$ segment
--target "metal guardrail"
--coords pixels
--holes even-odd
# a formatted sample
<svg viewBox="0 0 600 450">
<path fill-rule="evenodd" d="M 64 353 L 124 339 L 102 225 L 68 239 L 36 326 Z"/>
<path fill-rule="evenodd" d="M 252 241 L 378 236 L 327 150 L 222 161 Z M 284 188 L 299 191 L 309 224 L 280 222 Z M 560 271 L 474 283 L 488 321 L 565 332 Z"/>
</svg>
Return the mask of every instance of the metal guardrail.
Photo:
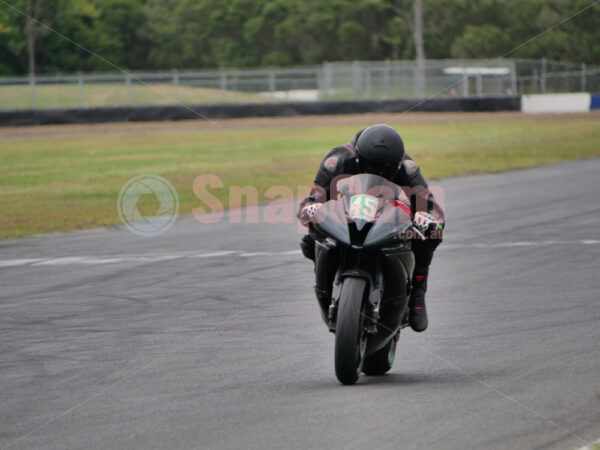
<svg viewBox="0 0 600 450">
<path fill-rule="evenodd" d="M 415 61 L 338 62 L 306 67 L 177 71 L 134 73 L 82 73 L 62 75 L 44 75 L 33 77 L 0 77 L 0 110 L 109 106 L 166 105 L 180 103 L 195 104 L 247 103 L 260 102 L 411 99 L 434 96 L 444 98 L 455 97 L 508 96 L 533 93 L 592 91 L 600 92 L 600 68 L 545 60 L 502 59 L 498 60 L 426 60 L 422 82 L 418 84 L 419 74 Z"/>
</svg>

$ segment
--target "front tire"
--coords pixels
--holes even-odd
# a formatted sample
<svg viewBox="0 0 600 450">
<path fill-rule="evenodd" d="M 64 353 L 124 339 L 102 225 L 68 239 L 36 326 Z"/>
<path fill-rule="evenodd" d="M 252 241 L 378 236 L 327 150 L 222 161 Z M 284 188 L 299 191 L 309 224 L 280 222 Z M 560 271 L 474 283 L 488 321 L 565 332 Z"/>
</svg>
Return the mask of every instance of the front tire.
<svg viewBox="0 0 600 450">
<path fill-rule="evenodd" d="M 355 384 L 362 369 L 366 344 L 366 335 L 364 331 L 364 306 L 363 299 L 367 283 L 365 279 L 349 277 L 344 279 L 339 297 L 336 325 L 335 350 L 335 370 L 337 378 L 342 384 L 349 385 Z"/>
</svg>

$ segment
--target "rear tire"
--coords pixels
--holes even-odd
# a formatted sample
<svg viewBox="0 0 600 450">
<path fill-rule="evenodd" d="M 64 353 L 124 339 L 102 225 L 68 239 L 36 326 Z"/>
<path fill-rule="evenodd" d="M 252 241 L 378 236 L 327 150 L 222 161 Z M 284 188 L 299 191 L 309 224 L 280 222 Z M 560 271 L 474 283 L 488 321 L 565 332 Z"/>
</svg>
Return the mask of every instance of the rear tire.
<svg viewBox="0 0 600 450">
<path fill-rule="evenodd" d="M 355 384 L 362 369 L 366 344 L 366 335 L 364 331 L 364 306 L 363 299 L 367 283 L 365 279 L 349 277 L 344 279 L 339 297 L 336 325 L 335 350 L 335 370 L 337 378 L 342 384 L 349 385 Z"/>
<path fill-rule="evenodd" d="M 391 369 L 394 361 L 397 342 L 393 337 L 385 346 L 371 355 L 365 358 L 362 370 L 366 375 L 383 375 Z"/>
</svg>

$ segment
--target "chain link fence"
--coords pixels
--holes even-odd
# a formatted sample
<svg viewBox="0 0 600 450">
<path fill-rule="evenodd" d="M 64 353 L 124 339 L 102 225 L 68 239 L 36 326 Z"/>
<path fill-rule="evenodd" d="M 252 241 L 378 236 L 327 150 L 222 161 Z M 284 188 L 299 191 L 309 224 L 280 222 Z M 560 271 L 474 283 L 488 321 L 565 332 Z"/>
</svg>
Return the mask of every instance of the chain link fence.
<svg viewBox="0 0 600 450">
<path fill-rule="evenodd" d="M 0 110 L 52 108 L 73 108 L 138 105 L 203 104 L 302 101 L 412 99 L 417 98 L 440 97 L 508 96 L 537 93 L 582 92 L 600 92 L 600 68 L 546 60 L 501 59 L 497 60 L 426 60 L 421 77 L 422 83 L 418 82 L 420 75 L 415 61 L 349 62 L 337 62 L 308 67 L 179 71 L 143 73 L 46 75 L 34 77 L 0 77 Z"/>
</svg>

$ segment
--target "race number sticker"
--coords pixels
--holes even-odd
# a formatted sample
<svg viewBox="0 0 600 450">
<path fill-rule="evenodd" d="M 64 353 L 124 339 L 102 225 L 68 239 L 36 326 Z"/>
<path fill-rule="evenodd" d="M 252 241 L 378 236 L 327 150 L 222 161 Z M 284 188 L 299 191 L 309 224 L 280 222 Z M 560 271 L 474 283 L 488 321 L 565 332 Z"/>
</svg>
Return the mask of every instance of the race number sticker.
<svg viewBox="0 0 600 450">
<path fill-rule="evenodd" d="M 367 221 L 371 221 L 375 219 L 376 214 L 377 210 L 378 198 L 368 195 L 355 195 L 351 197 L 349 212 L 349 216 L 354 220 L 358 219 L 362 219 Z"/>
</svg>

